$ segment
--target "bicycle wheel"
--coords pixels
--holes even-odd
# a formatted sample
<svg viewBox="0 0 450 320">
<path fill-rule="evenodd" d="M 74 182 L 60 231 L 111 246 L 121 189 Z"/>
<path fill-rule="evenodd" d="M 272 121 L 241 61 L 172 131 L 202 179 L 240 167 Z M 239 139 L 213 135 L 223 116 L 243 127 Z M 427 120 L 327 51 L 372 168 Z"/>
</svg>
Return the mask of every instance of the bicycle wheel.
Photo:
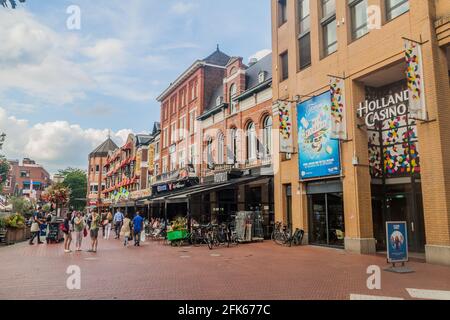
<svg viewBox="0 0 450 320">
<path fill-rule="evenodd" d="M 278 245 L 282 245 L 286 244 L 287 240 L 287 238 L 285 234 L 283 233 L 277 233 L 275 236 L 274 240 Z"/>
</svg>

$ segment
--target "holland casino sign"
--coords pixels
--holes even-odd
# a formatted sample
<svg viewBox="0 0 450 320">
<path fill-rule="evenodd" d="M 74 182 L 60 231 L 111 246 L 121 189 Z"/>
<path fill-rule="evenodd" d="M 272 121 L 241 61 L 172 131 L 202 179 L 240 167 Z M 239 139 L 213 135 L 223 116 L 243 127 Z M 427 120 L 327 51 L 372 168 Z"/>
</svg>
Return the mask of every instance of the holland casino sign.
<svg viewBox="0 0 450 320">
<path fill-rule="evenodd" d="M 376 122 L 394 118 L 394 117 L 406 115 L 408 111 L 409 91 L 405 90 L 400 92 L 389 95 L 380 99 L 362 102 L 360 104 L 358 108 L 357 114 L 359 118 L 365 117 L 365 122 L 368 127 L 374 127 Z"/>
</svg>

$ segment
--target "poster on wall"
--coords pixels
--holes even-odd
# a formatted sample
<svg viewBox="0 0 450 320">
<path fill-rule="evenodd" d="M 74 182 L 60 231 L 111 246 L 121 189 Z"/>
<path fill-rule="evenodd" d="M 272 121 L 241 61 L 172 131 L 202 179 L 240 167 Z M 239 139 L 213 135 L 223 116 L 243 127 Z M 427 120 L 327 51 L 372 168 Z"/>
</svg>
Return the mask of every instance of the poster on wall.
<svg viewBox="0 0 450 320">
<path fill-rule="evenodd" d="M 408 261 L 408 248 L 407 227 L 406 222 L 386 222 L 387 246 L 387 258 L 389 263 L 406 262 Z"/>
<path fill-rule="evenodd" d="M 278 102 L 278 110 L 280 126 L 279 125 L 280 147 L 280 153 L 294 153 L 293 142 L 292 127 L 293 123 L 292 112 L 292 104 L 285 102 Z"/>
<path fill-rule="evenodd" d="M 404 40 L 405 52 L 405 56 L 407 67 L 406 73 L 409 96 L 409 113 L 412 118 L 422 120 L 427 120 L 427 112 L 425 98 L 425 94 L 422 53 L 422 47 L 419 43 L 406 39 Z"/>
<path fill-rule="evenodd" d="M 328 92 L 301 103 L 297 106 L 298 126 L 299 161 L 300 179 L 307 179 L 330 176 L 339 175 L 341 171 L 339 140 L 332 139 L 331 134 L 331 94 L 328 90 Z"/>
<path fill-rule="evenodd" d="M 330 83 L 331 105 L 331 138 L 344 140 L 347 139 L 346 121 L 345 94 L 345 80 L 337 77 L 330 77 Z"/>
</svg>

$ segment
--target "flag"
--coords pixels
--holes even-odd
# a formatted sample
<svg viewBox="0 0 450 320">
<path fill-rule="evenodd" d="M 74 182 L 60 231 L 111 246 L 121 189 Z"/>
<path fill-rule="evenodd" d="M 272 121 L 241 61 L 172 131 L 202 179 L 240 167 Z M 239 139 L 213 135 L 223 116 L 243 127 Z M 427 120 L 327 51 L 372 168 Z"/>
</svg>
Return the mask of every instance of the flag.
<svg viewBox="0 0 450 320">
<path fill-rule="evenodd" d="M 292 119 L 293 121 L 292 112 L 292 107 L 291 103 L 280 102 L 278 103 L 279 123 L 280 150 L 281 153 L 293 153 L 293 139 L 292 124 L 293 126 Z"/>
<path fill-rule="evenodd" d="M 425 98 L 424 87 L 423 67 L 422 52 L 422 48 L 419 43 L 406 39 L 404 40 L 405 52 L 405 57 L 407 65 L 406 75 L 407 77 L 407 84 L 409 95 L 409 113 L 412 118 L 422 120 L 427 120 L 427 114 Z"/>
<path fill-rule="evenodd" d="M 346 121 L 345 94 L 345 83 L 344 79 L 339 78 L 335 77 L 330 77 L 331 106 L 331 126 L 330 137 L 334 139 L 347 139 Z"/>
</svg>

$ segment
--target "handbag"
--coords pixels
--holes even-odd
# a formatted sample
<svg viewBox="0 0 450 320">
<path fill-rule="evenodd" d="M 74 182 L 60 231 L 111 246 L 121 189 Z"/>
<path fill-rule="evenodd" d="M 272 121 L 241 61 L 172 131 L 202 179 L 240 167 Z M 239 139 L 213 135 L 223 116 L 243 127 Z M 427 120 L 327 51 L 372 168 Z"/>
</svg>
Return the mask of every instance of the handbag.
<svg viewBox="0 0 450 320">
<path fill-rule="evenodd" d="M 88 233 L 86 228 L 84 228 L 83 231 L 83 236 L 86 237 L 87 237 Z"/>
</svg>

